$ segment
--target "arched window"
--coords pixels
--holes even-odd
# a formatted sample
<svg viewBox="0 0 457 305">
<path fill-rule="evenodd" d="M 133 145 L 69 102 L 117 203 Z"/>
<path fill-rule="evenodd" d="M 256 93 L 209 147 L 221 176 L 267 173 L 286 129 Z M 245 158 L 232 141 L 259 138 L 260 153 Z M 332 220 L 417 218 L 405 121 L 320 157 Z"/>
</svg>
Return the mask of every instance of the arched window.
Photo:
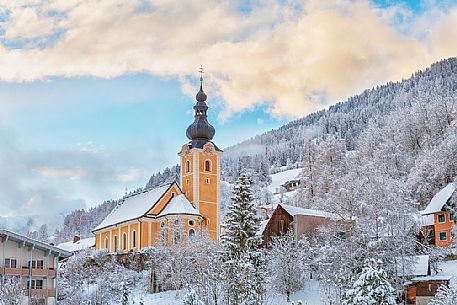
<svg viewBox="0 0 457 305">
<path fill-rule="evenodd" d="M 122 247 L 124 251 L 125 250 L 127 249 L 127 237 L 126 233 L 123 233 Z"/>
<path fill-rule="evenodd" d="M 136 246 L 136 230 L 133 230 L 132 237 L 132 247 L 135 248 Z"/>
<path fill-rule="evenodd" d="M 185 164 L 185 172 L 188 173 L 190 172 L 190 162 L 188 159 Z"/>
<path fill-rule="evenodd" d="M 108 249 L 109 243 L 108 237 L 105 237 L 105 241 L 104 246 L 105 249 Z"/>
<path fill-rule="evenodd" d="M 191 238 L 195 236 L 195 230 L 194 229 L 190 229 L 188 233 L 190 239 Z"/>
<path fill-rule="evenodd" d="M 180 242 L 181 237 L 179 232 L 177 231 L 175 231 L 174 234 L 174 242 L 175 244 L 179 244 Z"/>
<path fill-rule="evenodd" d="M 115 253 L 118 249 L 118 239 L 117 235 L 114 235 L 113 242 L 114 246 L 113 246 Z"/>
<path fill-rule="evenodd" d="M 194 220 L 190 219 L 188 222 L 189 226 L 194 226 L 195 223 Z"/>
<path fill-rule="evenodd" d="M 207 172 L 211 172 L 211 161 L 209 160 L 205 160 L 205 171 Z"/>
</svg>

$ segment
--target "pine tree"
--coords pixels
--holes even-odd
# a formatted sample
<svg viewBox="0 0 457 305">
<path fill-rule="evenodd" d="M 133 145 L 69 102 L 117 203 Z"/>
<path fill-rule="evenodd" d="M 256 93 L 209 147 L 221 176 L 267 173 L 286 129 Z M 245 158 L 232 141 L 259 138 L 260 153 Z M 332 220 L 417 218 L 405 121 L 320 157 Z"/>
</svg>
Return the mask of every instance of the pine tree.
<svg viewBox="0 0 457 305">
<path fill-rule="evenodd" d="M 251 187 L 252 181 L 246 174 L 241 173 L 239 178 L 235 185 L 232 198 L 232 202 L 227 214 L 223 233 L 221 237 L 221 243 L 222 249 L 221 253 L 223 264 L 222 278 L 225 283 L 225 300 L 227 304 L 258 304 L 262 303 L 262 299 L 265 292 L 264 284 L 265 272 L 265 264 L 263 252 L 257 248 L 261 243 L 261 237 L 256 235 L 259 227 L 258 222 L 256 218 Z"/>
<path fill-rule="evenodd" d="M 184 299 L 184 305 L 204 305 L 204 304 L 199 298 L 199 297 L 195 291 L 196 290 L 190 289 L 189 289 Z"/>
<path fill-rule="evenodd" d="M 348 291 L 346 295 L 346 299 L 343 301 L 343 305 L 396 305 L 394 289 L 388 281 L 386 272 L 381 267 L 381 262 L 373 259 L 370 259 L 365 262 L 365 266 L 358 278 L 353 284 L 353 288 Z"/>
</svg>

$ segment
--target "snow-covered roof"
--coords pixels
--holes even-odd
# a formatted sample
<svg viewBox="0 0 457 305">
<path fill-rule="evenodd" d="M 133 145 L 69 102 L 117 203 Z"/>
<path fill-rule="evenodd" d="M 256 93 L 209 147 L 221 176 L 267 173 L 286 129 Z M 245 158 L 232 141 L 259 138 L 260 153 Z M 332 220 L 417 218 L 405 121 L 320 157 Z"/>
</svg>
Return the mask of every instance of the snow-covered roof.
<svg viewBox="0 0 457 305">
<path fill-rule="evenodd" d="M 417 255 L 415 256 L 407 256 L 403 259 L 399 258 L 396 259 L 397 263 L 398 272 L 400 276 L 427 276 L 429 273 L 429 255 Z M 404 263 L 404 273 L 403 270 L 403 261 Z"/>
<path fill-rule="evenodd" d="M 53 246 L 43 242 L 32 239 L 10 231 L 2 229 L 0 229 L 0 237 L 6 237 L 12 241 L 23 243 L 23 245 L 30 245 L 37 249 L 44 251 L 49 251 L 50 253 L 59 257 L 65 258 L 70 257 L 72 253 L 58 247 Z"/>
<path fill-rule="evenodd" d="M 259 225 L 259 228 L 256 234 L 257 235 L 263 235 L 263 233 L 269 221 L 269 219 L 265 219 L 267 220 L 262 220 Z"/>
<path fill-rule="evenodd" d="M 171 186 L 173 184 L 166 184 L 156 188 L 147 190 L 147 191 L 124 198 L 115 208 L 94 230 L 94 231 L 113 225 L 138 218 L 142 216 L 148 212 L 160 199 L 164 194 Z"/>
<path fill-rule="evenodd" d="M 156 217 L 160 217 L 168 215 L 176 215 L 181 214 L 192 215 L 201 216 L 201 215 L 197 209 L 195 209 L 185 196 L 186 195 L 181 194 L 177 196 L 176 196 L 170 200 L 170 201 L 166 206 Z"/>
<path fill-rule="evenodd" d="M 341 218 L 337 215 L 329 212 L 318 210 L 301 208 L 284 204 L 279 204 L 283 209 L 287 211 L 291 216 L 303 215 L 308 216 L 324 217 L 327 218 L 337 219 Z"/>
<path fill-rule="evenodd" d="M 410 281 L 416 282 L 427 281 L 431 281 L 436 280 L 434 281 L 441 280 L 445 280 L 443 281 L 449 280 L 453 277 L 450 276 L 442 275 L 435 275 L 431 276 L 424 276 L 412 278 Z"/>
<path fill-rule="evenodd" d="M 425 210 L 421 211 L 422 216 L 423 215 L 432 214 L 441 211 L 443 207 L 452 195 L 455 190 L 456 190 L 457 186 L 457 184 L 452 182 L 442 189 L 434 196 L 429 204 L 426 208 Z"/>
<path fill-rule="evenodd" d="M 71 252 L 75 252 L 93 247 L 95 246 L 95 237 L 91 237 L 83 239 L 82 239 L 76 242 L 71 241 L 59 244 L 57 247 L 64 250 Z"/>
</svg>

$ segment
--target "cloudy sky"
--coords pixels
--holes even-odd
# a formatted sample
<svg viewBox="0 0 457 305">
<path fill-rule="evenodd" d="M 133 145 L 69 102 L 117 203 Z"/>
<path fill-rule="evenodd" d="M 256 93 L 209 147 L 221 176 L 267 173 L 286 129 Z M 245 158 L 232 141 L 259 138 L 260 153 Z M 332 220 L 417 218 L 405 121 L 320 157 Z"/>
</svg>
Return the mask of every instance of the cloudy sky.
<svg viewBox="0 0 457 305">
<path fill-rule="evenodd" d="M 192 120 L 192 102 L 198 86 L 198 66 L 205 66 L 205 89 L 209 96 L 210 119 L 217 129 L 215 141 L 221 148 L 283 124 L 289 120 L 325 107 L 378 84 L 402 79 L 440 59 L 457 55 L 457 1 L 329 0 L 226 1 L 204 0 L 182 1 L 156 0 L 108 0 L 16 1 L 0 0 L 0 217 L 10 221 L 22 216 L 61 214 L 73 209 L 92 206 L 106 199 L 118 198 L 125 190 L 143 186 L 151 174 L 178 162 L 176 153 L 185 141 L 185 128 Z"/>
</svg>

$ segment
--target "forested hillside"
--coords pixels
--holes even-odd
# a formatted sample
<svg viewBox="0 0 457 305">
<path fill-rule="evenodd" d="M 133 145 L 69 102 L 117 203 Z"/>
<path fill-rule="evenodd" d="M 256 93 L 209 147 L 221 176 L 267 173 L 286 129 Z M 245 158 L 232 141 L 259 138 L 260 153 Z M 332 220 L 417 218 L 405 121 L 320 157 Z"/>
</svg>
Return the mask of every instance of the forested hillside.
<svg viewBox="0 0 457 305">
<path fill-rule="evenodd" d="M 409 79 L 373 88 L 325 110 L 319 111 L 231 147 L 226 148 L 222 163 L 222 173 L 224 181 L 233 182 L 242 169 L 247 170 L 255 182 L 254 188 L 257 195 L 261 194 L 261 189 L 270 182 L 268 174 L 279 171 L 283 166 L 299 166 L 306 168 L 302 174 L 303 188 L 292 204 L 329 210 L 349 219 L 357 217 L 379 215 L 388 211 L 394 211 L 399 215 L 415 210 L 426 203 L 437 189 L 457 176 L 457 132 L 456 128 L 457 58 L 451 58 L 434 64 L 426 70 L 417 72 Z M 76 211 L 65 218 L 64 227 L 56 233 L 59 237 L 66 238 L 75 234 L 88 235 L 93 227 L 113 208 L 116 201 L 111 201 L 88 211 Z M 152 176 L 145 187 L 149 188 L 175 179 L 180 167 L 174 166 Z M 383 220 L 395 223 L 399 220 L 384 216 Z M 376 223 L 376 229 L 389 229 Z M 367 220 L 367 226 L 373 223 Z"/>
</svg>

